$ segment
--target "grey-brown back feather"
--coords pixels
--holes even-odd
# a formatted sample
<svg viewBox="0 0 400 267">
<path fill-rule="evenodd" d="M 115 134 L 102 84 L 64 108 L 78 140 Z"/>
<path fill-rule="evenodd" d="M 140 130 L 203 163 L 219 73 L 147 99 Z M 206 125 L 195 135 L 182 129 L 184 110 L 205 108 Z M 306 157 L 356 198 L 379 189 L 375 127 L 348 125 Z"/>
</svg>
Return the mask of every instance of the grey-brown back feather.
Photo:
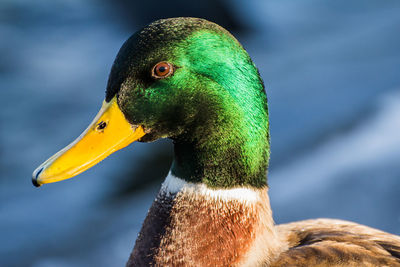
<svg viewBox="0 0 400 267">
<path fill-rule="evenodd" d="M 400 266 L 400 237 L 368 227 L 353 223 L 339 220 L 323 219 L 296 222 L 277 226 L 278 232 L 287 243 L 289 248 L 278 256 L 271 266 Z"/>
</svg>

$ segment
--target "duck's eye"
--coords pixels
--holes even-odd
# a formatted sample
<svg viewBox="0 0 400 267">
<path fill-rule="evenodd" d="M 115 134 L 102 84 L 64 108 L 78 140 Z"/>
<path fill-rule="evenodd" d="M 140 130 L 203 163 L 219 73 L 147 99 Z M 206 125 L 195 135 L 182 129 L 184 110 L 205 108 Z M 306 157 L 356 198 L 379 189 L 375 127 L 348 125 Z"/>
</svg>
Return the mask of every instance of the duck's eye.
<svg viewBox="0 0 400 267">
<path fill-rule="evenodd" d="M 173 74 L 174 70 L 174 68 L 172 64 L 168 62 L 158 62 L 153 68 L 152 72 L 152 76 L 157 79 L 160 79 L 168 77 Z"/>
</svg>

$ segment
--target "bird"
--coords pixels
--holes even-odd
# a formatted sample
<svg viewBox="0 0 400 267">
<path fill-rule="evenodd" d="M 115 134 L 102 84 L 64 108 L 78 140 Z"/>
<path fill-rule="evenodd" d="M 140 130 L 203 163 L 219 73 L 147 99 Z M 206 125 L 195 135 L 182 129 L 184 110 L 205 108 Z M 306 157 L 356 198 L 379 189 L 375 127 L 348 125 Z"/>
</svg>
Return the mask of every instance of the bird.
<svg viewBox="0 0 400 267">
<path fill-rule="evenodd" d="M 270 156 L 270 141 L 268 103 L 263 81 L 257 68 L 247 52 L 235 37 L 221 26 L 200 18 L 181 17 L 157 20 L 133 34 L 122 46 L 116 57 L 110 72 L 105 97 L 101 109 L 87 129 L 73 142 L 39 166 L 32 174 L 32 182 L 36 186 L 59 181 L 73 177 L 93 166 L 114 152 L 134 142 L 150 142 L 163 138 L 173 139 L 174 157 L 170 170 L 149 210 L 126 266 L 400 266 L 400 237 L 395 235 L 355 223 L 336 219 L 313 219 L 278 225 L 274 224 L 268 193 L 267 174 Z"/>
</svg>

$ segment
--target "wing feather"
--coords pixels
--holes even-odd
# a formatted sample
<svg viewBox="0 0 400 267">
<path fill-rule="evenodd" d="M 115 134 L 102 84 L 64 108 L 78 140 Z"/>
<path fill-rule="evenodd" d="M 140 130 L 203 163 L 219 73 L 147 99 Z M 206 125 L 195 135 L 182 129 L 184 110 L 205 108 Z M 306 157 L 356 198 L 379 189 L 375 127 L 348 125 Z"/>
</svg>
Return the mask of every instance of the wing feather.
<svg viewBox="0 0 400 267">
<path fill-rule="evenodd" d="M 289 248 L 278 256 L 271 266 L 376 266 L 400 266 L 400 237 L 365 226 L 340 220 L 321 219 L 296 222 L 277 226 L 278 232 L 288 245 Z"/>
</svg>

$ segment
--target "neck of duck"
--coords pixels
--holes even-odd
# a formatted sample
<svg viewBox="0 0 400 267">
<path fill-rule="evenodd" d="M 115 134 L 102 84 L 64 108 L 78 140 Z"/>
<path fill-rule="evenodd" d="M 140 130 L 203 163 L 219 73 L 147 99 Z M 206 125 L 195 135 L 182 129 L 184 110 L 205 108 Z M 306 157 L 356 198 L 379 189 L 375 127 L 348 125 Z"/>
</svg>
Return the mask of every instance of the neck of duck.
<svg viewBox="0 0 400 267">
<path fill-rule="evenodd" d="M 224 95 L 216 103 L 208 102 L 203 105 L 207 108 L 199 113 L 191 125 L 187 126 L 183 134 L 173 138 L 174 144 L 174 159 L 171 169 L 173 175 L 192 183 L 202 183 L 213 189 L 227 189 L 235 187 L 247 186 L 261 189 L 267 185 L 267 171 L 270 154 L 268 112 L 266 98 L 262 87 L 258 93 L 264 97 L 254 95 L 255 100 Z"/>
<path fill-rule="evenodd" d="M 235 125 L 235 130 L 224 125 L 218 129 L 212 128 L 218 133 L 213 135 L 203 128 L 201 131 L 208 139 L 196 138 L 194 142 L 189 142 L 190 138 L 181 138 L 175 141 L 175 158 L 170 172 L 163 185 L 146 218 L 127 266 L 140 266 L 144 265 L 169 266 L 181 265 L 188 266 L 250 266 L 269 263 L 277 253 L 280 247 L 273 225 L 272 213 L 270 208 L 266 175 L 269 154 L 268 123 L 256 125 L 243 123 L 243 119 L 230 122 Z"/>
</svg>

